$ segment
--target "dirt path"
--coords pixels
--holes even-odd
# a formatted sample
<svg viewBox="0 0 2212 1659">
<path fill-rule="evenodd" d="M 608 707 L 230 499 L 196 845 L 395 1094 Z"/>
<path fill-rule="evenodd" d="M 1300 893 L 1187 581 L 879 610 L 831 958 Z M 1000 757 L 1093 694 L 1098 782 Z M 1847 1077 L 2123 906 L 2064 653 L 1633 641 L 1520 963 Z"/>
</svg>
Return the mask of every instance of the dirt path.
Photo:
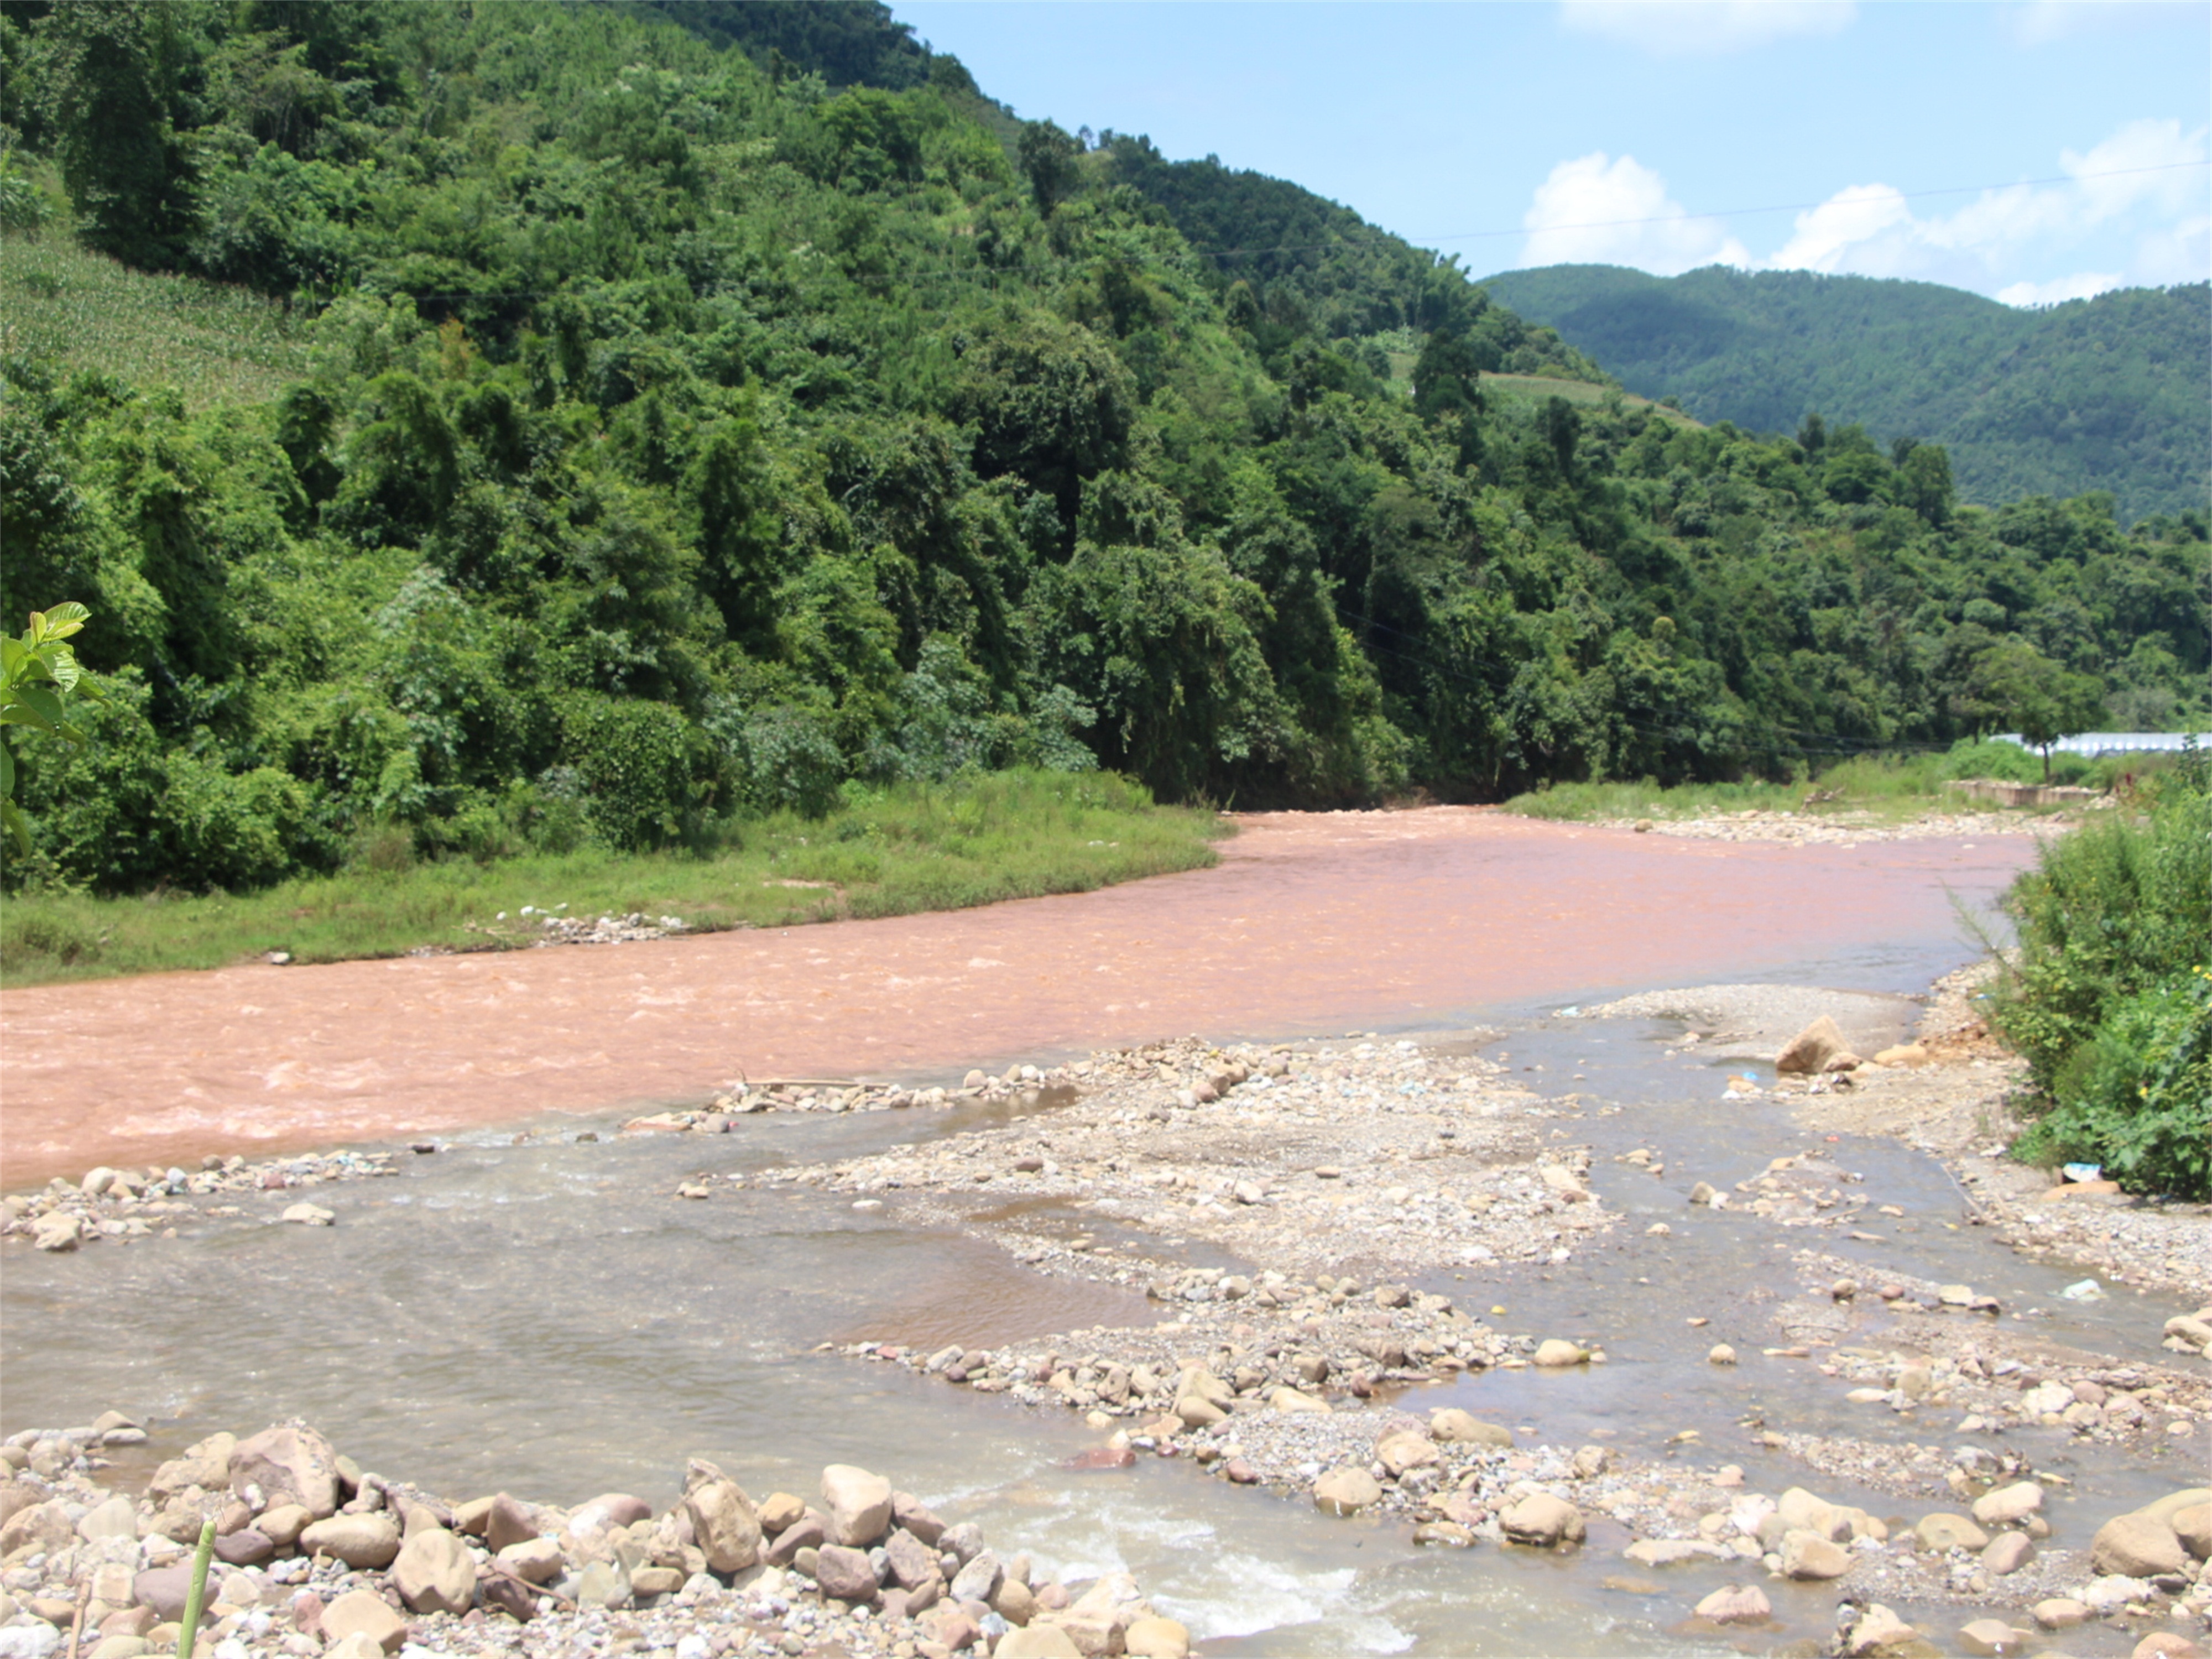
<svg viewBox="0 0 2212 1659">
<path fill-rule="evenodd" d="M 1446 1022 L 1504 1002 L 1755 973 L 1804 959 L 1808 935 L 1838 958 L 1925 932 L 1937 889 L 1985 896 L 2033 855 L 2028 838 L 1803 847 L 1695 842 L 1521 820 L 1482 809 L 1437 808 L 1404 813 L 1248 815 L 1219 867 L 1087 894 L 945 914 L 655 943 L 279 969 L 262 966 L 25 989 L 1 994 L 0 1182 L 13 1188 L 88 1168 L 388 1137 L 646 1103 L 696 1101 L 733 1076 L 921 1076 L 976 1063 L 1203 1031 L 1214 1037 L 1300 1034 L 1358 1023 Z"/>
</svg>

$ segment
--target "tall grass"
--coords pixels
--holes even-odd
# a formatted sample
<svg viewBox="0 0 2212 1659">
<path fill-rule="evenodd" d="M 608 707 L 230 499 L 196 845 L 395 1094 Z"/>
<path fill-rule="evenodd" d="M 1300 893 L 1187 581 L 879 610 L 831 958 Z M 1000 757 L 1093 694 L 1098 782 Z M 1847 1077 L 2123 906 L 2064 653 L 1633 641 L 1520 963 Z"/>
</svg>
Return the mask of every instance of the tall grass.
<svg viewBox="0 0 2212 1659">
<path fill-rule="evenodd" d="M 216 967 L 280 951 L 303 963 L 392 956 L 415 951 L 518 948 L 544 938 L 543 923 L 522 908 L 588 919 L 604 915 L 679 916 L 690 931 L 791 925 L 848 917 L 880 917 L 1079 890 L 1212 865 L 1225 823 L 1209 811 L 1155 806 L 1143 787 L 1111 775 L 1015 771 L 941 786 L 908 785 L 852 797 L 842 810 L 821 820 L 783 815 L 726 825 L 720 845 L 704 851 L 628 855 L 598 850 L 526 856 L 482 865 L 461 858 L 398 868 L 365 867 L 241 895 L 167 893 L 128 897 L 29 893 L 0 901 L 0 983 L 15 986 L 160 970 Z"/>
<path fill-rule="evenodd" d="M 279 305 L 240 289 L 189 276 L 138 272 L 50 233 L 34 240 L 14 234 L 0 240 L 0 353 L 47 360 L 64 374 L 91 368 L 141 384 L 175 386 L 191 407 L 268 401 L 307 374 L 307 334 Z"/>
</svg>

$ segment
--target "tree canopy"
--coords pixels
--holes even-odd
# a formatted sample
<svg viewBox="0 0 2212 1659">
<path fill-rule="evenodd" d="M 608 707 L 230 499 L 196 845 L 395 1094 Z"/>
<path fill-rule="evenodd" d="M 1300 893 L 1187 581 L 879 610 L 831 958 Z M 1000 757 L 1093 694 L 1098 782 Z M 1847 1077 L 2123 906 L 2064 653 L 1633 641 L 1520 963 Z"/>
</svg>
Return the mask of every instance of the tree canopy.
<svg viewBox="0 0 2212 1659">
<path fill-rule="evenodd" d="M 340 863 L 397 833 L 424 855 L 495 857 L 514 848 L 681 843 L 724 817 L 785 805 L 818 811 L 847 787 L 1017 763 L 1121 768 L 1166 795 L 1252 804 L 1370 802 L 1405 790 L 1490 799 L 1550 778 L 1780 775 L 1811 758 L 1996 729 L 2003 668 L 2024 650 L 2092 685 L 2116 724 L 2157 726 L 2204 712 L 2207 522 L 2200 511 L 2120 523 L 2109 495 L 1960 505 L 1943 445 L 1883 446 L 1855 424 L 1767 438 L 1630 402 L 1582 357 L 1437 263 L 1352 234 L 1336 264 L 1247 264 L 1246 200 L 1305 211 L 1317 198 L 1237 174 L 1212 230 L 1163 200 L 1219 171 L 1160 172 L 1136 144 L 1017 124 L 933 58 L 908 84 L 846 86 L 641 6 L 58 3 L 0 15 L 27 176 L 100 245 L 183 283 L 234 283 L 289 305 L 308 347 L 265 403 L 63 365 L 40 343 L 52 293 L 0 270 L 11 314 L 0 411 L 1 615 L 78 599 L 99 618 L 77 643 L 110 695 L 81 720 L 95 744 L 26 757 L 17 790 L 36 851 L 10 874 L 112 889 L 249 885 Z M 137 148 L 79 149 L 92 35 L 161 98 Z"/>
</svg>

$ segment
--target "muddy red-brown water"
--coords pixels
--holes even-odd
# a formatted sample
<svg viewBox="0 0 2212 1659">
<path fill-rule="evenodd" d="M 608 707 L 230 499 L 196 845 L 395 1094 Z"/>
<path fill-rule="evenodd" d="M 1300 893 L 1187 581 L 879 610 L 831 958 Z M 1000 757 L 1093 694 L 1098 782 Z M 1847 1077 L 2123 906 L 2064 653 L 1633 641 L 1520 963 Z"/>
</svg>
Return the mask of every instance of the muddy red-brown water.
<svg viewBox="0 0 2212 1659">
<path fill-rule="evenodd" d="M 955 912 L 638 944 L 280 968 L 261 965 L 15 990 L 0 996 L 5 1103 L 0 1103 L 0 1181 L 15 1188 L 99 1164 L 137 1164 L 430 1133 L 637 1103 L 699 1101 L 732 1077 L 916 1077 L 1015 1059 L 1178 1035 L 1283 1036 L 1367 1025 L 1439 1024 L 1510 1003 L 1774 971 L 1809 957 L 1836 963 L 1948 927 L 1948 894 L 1984 902 L 2034 854 L 2029 837 L 1806 846 L 1696 841 L 1535 822 L 1478 809 L 1435 808 L 1401 813 L 1246 815 L 1218 868 L 1076 895 Z"/>
</svg>

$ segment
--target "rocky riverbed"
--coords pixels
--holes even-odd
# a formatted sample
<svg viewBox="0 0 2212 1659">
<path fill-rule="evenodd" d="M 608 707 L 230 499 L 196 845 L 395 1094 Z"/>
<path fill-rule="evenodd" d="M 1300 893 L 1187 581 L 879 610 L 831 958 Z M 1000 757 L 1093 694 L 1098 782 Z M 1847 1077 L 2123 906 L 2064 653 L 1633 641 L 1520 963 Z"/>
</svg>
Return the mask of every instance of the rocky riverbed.
<svg viewBox="0 0 2212 1659">
<path fill-rule="evenodd" d="M 933 1659 L 969 1650 L 1006 1659 L 1066 1659 L 1104 1652 L 1182 1659 L 1190 1643 L 1182 1625 L 1157 1614 L 1125 1573 L 1067 1585 L 1033 1571 L 1028 1555 L 993 1550 L 974 1522 L 948 1521 L 879 1474 L 851 1465 L 824 1468 L 813 1498 L 778 1491 L 756 1500 L 714 1463 L 690 1462 L 682 1499 L 657 1516 L 644 1499 L 614 1492 L 566 1510 L 495 1493 L 453 1502 L 362 1470 L 306 1424 L 279 1424 L 246 1439 L 217 1433 L 159 1467 L 139 1494 L 100 1483 L 100 1449 L 144 1438 L 140 1425 L 114 1413 L 93 1425 L 15 1435 L 4 1449 L 9 1477 L 0 1487 L 0 1656 L 46 1659 L 61 1650 L 111 1659 L 173 1650 L 180 1635 L 191 1547 L 210 1519 L 217 1532 L 198 1648 L 226 1659 L 281 1656 L 368 1659 L 397 1652 L 481 1656 L 672 1651 L 678 1659 L 808 1654 Z"/>
<path fill-rule="evenodd" d="M 1861 810 L 1816 811 L 1809 806 L 1802 811 L 1755 809 L 1688 817 L 1601 818 L 1587 821 L 1597 828 L 1696 840 L 1810 845 L 1854 846 L 1868 842 L 1920 841 L 1942 838 L 1974 840 L 2000 836 L 2058 834 L 2080 821 L 2078 812 L 2024 813 L 2017 811 L 1930 811 L 1910 818 L 1894 818 Z M 2092 804 L 2094 808 L 2110 808 L 2108 796 Z"/>
<path fill-rule="evenodd" d="M 2024 1309 L 1935 1275 L 1869 1271 L 1844 1250 L 1923 1225 L 1984 1230 L 2027 1255 L 2094 1248 L 2114 1287 L 2205 1285 L 2203 1214 L 2094 1194 L 2065 1195 L 1985 1156 L 2005 1133 L 2011 1065 L 1974 1018 L 1972 982 L 1959 980 L 1905 1029 L 1895 1000 L 1721 986 L 1586 1011 L 1680 1020 L 1673 1060 L 1729 1066 L 1724 1104 L 1749 1114 L 1784 1104 L 1806 1126 L 1804 1150 L 1698 1182 L 1658 1221 L 1649 1194 L 1713 1151 L 1591 1138 L 1621 1111 L 1569 1069 L 1515 1064 L 1513 1038 L 1426 1042 L 1368 1036 L 1269 1044 L 1164 1043 L 931 1088 L 799 1079 L 731 1087 L 711 1105 L 558 1132 L 563 1141 L 681 1138 L 694 1173 L 630 1202 L 707 1207 L 767 1191 L 832 1200 L 860 1218 L 987 1240 L 1024 1273 L 1142 1292 L 1146 1316 L 1025 1341 L 905 1337 L 895 1316 L 822 1353 L 817 1363 L 879 1364 L 1081 1424 L 1093 1437 L 1079 1466 L 1109 1476 L 1146 1460 L 1443 1554 L 1496 1550 L 1567 1555 L 1611 1590 L 1674 1607 L 1686 1635 L 1773 1632 L 1790 1586 L 1829 1585 L 1845 1602 L 1834 1651 L 2003 1651 L 2087 1621 L 2100 1646 L 2203 1635 L 2212 1608 L 2198 1517 L 2208 1413 L 2201 1312 L 2142 1322 L 2120 1348 L 2053 1344 Z M 224 1659 L 326 1650 L 354 1635 L 330 1610 L 363 1592 L 402 1621 L 364 1639 L 434 1651 L 924 1654 L 968 1644 L 1018 1656 L 1059 1624 L 1076 1652 L 1134 1650 L 1135 1588 L 1030 1582 L 1008 1562 L 993 1596 L 954 1595 L 972 1561 L 938 1550 L 933 1605 L 909 1595 L 927 1564 L 907 1544 L 836 1545 L 832 1500 L 775 1494 L 754 1504 L 764 1563 L 702 1572 L 698 1496 L 727 1478 L 701 1464 L 667 1516 L 611 1494 L 613 1545 L 595 1555 L 568 1511 L 514 1506 L 560 1556 L 525 1607 L 507 1584 L 483 1500 L 453 1504 L 343 1465 L 337 1519 L 369 1517 L 386 1562 L 314 1561 L 316 1533 L 279 1541 L 230 1473 L 237 1444 L 197 1447 L 199 1496 L 179 1504 L 179 1470 L 125 1498 L 130 1533 L 100 1464 L 143 1431 L 123 1419 L 15 1439 L 0 1588 L 11 1601 L 0 1652 L 52 1652 L 64 1602 L 82 1591 L 106 1659 L 165 1634 L 137 1601 L 137 1574 L 169 1566 L 210 1509 L 244 1539 L 222 1581 Z M 1680 1302 L 1704 1370 L 1769 1378 L 1735 1442 L 1699 1428 L 1555 1437 L 1486 1398 L 1471 1379 L 1614 1371 L 1601 1323 L 1509 1321 L 1486 1286 L 1564 1273 L 1637 1274 Z M 9 1200 L 9 1232 L 30 1243 L 68 1218 L 80 1243 L 146 1238 L 199 1217 L 343 1221 L 292 1188 L 389 1175 L 416 1155 L 396 1150 L 151 1171 L 103 1170 Z M 729 1171 L 716 1151 L 750 1114 L 934 1110 L 967 1103 L 983 1111 L 863 1156 Z M 1722 1341 L 1699 1332 L 1726 1286 L 1668 1281 L 1669 1239 L 1708 1215 L 1746 1218 L 1784 1245 Z M 1955 1222 L 1884 1204 L 1827 1138 L 1859 1130 L 1899 1133 L 1945 1159 L 1959 1185 Z M 1870 1060 L 1776 1077 L 1771 1062 L 1813 1016 Z M 2091 1498 L 2082 1456 L 2177 1472 L 2159 1503 Z M 451 1607 L 425 1612 L 396 1574 L 416 1533 L 448 1571 Z M 1104 1610 L 1104 1625 L 1011 1618 L 1020 1577 L 1033 1615 Z M 1824 1401 L 1817 1429 L 1773 1406 Z"/>
</svg>

